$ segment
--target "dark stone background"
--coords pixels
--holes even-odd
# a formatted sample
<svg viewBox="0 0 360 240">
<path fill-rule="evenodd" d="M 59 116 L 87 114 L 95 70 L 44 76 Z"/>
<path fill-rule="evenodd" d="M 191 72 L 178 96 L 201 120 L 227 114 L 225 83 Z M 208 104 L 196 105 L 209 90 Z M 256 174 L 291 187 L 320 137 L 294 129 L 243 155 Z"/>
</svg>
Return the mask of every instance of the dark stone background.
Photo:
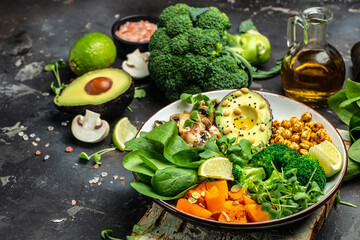
<svg viewBox="0 0 360 240">
<path fill-rule="evenodd" d="M 114 21 L 119 17 L 135 14 L 146 14 L 158 16 L 164 8 L 179 1 L 101 0 L 40 0 L 36 1 L 16 0 L 1 0 L 0 5 L 0 186 L 0 239 L 100 239 L 100 232 L 104 229 L 112 229 L 117 236 L 124 237 L 131 233 L 132 226 L 139 220 L 151 203 L 151 200 L 138 194 L 129 184 L 133 179 L 132 174 L 123 168 L 121 162 L 126 153 L 114 151 L 104 155 L 101 168 L 93 169 L 93 162 L 81 161 L 78 157 L 81 151 L 92 153 L 111 146 L 111 135 L 101 143 L 87 144 L 74 139 L 70 130 L 70 123 L 73 117 L 57 110 L 52 103 L 54 96 L 50 89 L 50 83 L 56 80 L 52 74 L 41 70 L 48 62 L 61 58 L 67 61 L 69 49 L 78 38 L 89 32 L 101 32 L 110 36 L 110 29 Z M 350 49 L 360 38 L 360 1 L 327 1 L 261 1 L 247 0 L 207 1 L 182 1 L 194 6 L 216 6 L 228 15 L 233 26 L 229 32 L 235 33 L 241 21 L 251 18 L 260 31 L 269 38 L 272 46 L 272 56 L 266 68 L 286 54 L 286 26 L 288 17 L 293 14 L 298 14 L 309 6 L 327 6 L 334 12 L 334 20 L 328 27 L 328 41 L 340 51 L 346 63 L 346 76 L 352 78 L 352 65 L 350 59 Z M 359 239 L 360 213 L 358 209 L 338 205 L 332 211 L 316 239 Z M 144 87 L 148 95 L 143 99 L 135 99 L 130 106 L 134 112 L 125 111 L 116 118 L 108 121 L 113 128 L 118 119 L 126 116 L 138 127 L 158 110 L 169 103 L 147 80 L 135 81 L 136 86 Z M 360 188 L 356 179 L 342 184 L 341 191 L 342 200 L 359 205 Z M 251 88 L 282 94 L 281 78 L 278 76 L 267 80 L 255 81 Z M 337 127 L 347 129 L 332 111 L 326 108 L 319 111 Z M 61 77 L 64 82 L 75 77 L 68 69 L 61 69 Z M 26 141 L 17 134 L 20 132 L 37 135 Z M 100 177 L 101 185 L 88 183 L 96 177 Z M 73 153 L 64 153 L 67 146 L 74 147 Z M 113 67 L 120 67 L 121 60 L 117 59 Z M 101 177 L 101 172 L 108 172 L 108 177 Z M 42 154 L 35 157 L 35 150 L 40 150 Z M 114 179 L 114 175 L 125 178 L 125 180 Z M 49 126 L 55 127 L 53 131 L 48 130 Z M 76 200 L 76 205 L 72 205 L 72 200 Z M 43 159 L 46 155 L 50 156 L 47 160 Z"/>
</svg>

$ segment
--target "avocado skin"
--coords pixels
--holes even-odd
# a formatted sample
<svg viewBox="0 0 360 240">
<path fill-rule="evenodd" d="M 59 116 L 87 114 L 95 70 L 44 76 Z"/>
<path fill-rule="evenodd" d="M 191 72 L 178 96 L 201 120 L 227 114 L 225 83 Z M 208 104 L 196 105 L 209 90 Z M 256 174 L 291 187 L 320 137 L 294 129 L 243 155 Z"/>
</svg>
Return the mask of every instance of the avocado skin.
<svg viewBox="0 0 360 240">
<path fill-rule="evenodd" d="M 131 82 L 127 89 L 120 95 L 104 103 L 98 104 L 76 105 L 66 106 L 68 105 L 60 105 L 53 101 L 55 106 L 61 111 L 74 115 L 85 114 L 85 110 L 87 109 L 97 113 L 101 114 L 102 118 L 113 118 L 119 115 L 130 105 L 133 100 L 134 96 L 134 80 L 130 77 Z"/>
</svg>

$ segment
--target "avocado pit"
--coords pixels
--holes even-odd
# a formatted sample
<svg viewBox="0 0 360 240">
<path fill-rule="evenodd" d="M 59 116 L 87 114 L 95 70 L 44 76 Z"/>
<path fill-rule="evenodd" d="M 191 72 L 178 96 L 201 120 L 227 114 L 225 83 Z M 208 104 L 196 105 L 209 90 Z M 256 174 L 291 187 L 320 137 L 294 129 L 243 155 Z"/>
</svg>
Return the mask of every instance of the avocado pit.
<svg viewBox="0 0 360 240">
<path fill-rule="evenodd" d="M 112 86 L 113 83 L 111 79 L 106 77 L 97 77 L 88 82 L 85 86 L 85 91 L 90 95 L 96 95 L 107 92 Z"/>
</svg>

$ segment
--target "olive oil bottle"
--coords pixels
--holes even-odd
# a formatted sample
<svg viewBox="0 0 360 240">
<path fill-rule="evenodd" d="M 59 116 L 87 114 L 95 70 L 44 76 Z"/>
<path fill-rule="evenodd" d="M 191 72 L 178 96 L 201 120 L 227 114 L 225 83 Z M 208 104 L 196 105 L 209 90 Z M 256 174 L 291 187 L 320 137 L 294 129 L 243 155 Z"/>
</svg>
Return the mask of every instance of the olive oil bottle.
<svg viewBox="0 0 360 240">
<path fill-rule="evenodd" d="M 301 16 L 296 16 L 289 18 L 288 27 L 288 42 L 289 50 L 283 60 L 281 70 L 281 77 L 285 95 L 302 102 L 314 108 L 327 107 L 327 99 L 342 89 L 345 78 L 345 65 L 341 55 L 334 47 L 326 42 L 326 26 L 332 19 L 332 13 L 329 9 L 320 7 L 306 9 Z M 299 43 L 296 42 L 296 25 L 300 25 L 304 30 L 304 37 L 303 42 Z"/>
</svg>

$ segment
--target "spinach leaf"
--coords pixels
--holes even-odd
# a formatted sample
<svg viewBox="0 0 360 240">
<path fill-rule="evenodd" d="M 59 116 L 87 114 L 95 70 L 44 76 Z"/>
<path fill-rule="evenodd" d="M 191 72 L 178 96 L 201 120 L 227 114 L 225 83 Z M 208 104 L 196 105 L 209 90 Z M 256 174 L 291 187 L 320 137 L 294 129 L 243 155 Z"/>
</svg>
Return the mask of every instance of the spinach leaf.
<svg viewBox="0 0 360 240">
<path fill-rule="evenodd" d="M 152 152 L 148 151 L 149 155 L 146 156 L 142 155 L 139 156 L 140 158 L 147 166 L 156 171 L 156 170 L 165 168 L 173 166 L 173 164 L 169 163 L 163 156 L 163 155 L 156 152 Z"/>
<path fill-rule="evenodd" d="M 182 150 L 174 154 L 171 158 L 172 158 L 172 162 L 178 166 L 186 168 L 191 168 L 198 169 L 200 166 L 205 160 L 199 160 L 201 159 L 199 155 L 204 149 L 202 148 L 192 148 L 188 149 Z"/>
<path fill-rule="evenodd" d="M 135 173 L 136 176 L 138 180 L 139 181 L 143 183 L 148 184 L 150 185 L 151 183 L 151 177 L 144 174 L 139 173 Z"/>
<path fill-rule="evenodd" d="M 198 182 L 197 171 L 191 169 L 187 169 L 176 167 L 168 167 L 170 168 L 161 169 L 157 170 L 151 180 L 151 184 L 155 192 L 160 195 L 168 197 L 177 195 Z"/>
<path fill-rule="evenodd" d="M 345 86 L 345 92 L 348 99 L 358 99 L 360 94 L 360 83 L 353 81 L 352 81 L 349 79 L 347 79 Z M 358 107 L 360 107 L 360 101 L 358 100 L 356 100 Z"/>
<path fill-rule="evenodd" d="M 175 164 L 173 161 L 172 156 L 176 154 L 178 152 L 183 150 L 190 149 L 190 148 L 182 138 L 176 133 L 169 138 L 165 146 L 164 151 L 163 153 L 165 158 L 172 163 Z"/>
<path fill-rule="evenodd" d="M 354 103 L 354 102 L 347 106 L 343 108 L 340 107 L 340 105 L 343 101 L 347 100 L 347 97 L 344 89 L 334 95 L 328 99 L 328 103 L 329 107 L 333 110 L 346 125 L 349 125 L 350 120 L 352 116 L 354 113 L 354 109 L 358 109 L 358 107 L 356 103 Z"/>
<path fill-rule="evenodd" d="M 151 150 L 156 151 L 160 153 L 162 153 L 163 149 L 163 145 L 161 143 L 145 138 L 146 134 L 145 135 L 140 133 L 140 137 L 136 138 L 133 138 L 133 139 L 126 142 L 125 143 L 126 148 L 131 150 L 134 151 L 141 149 L 146 150 Z"/>
<path fill-rule="evenodd" d="M 352 142 L 354 142 L 358 139 L 360 138 L 360 111 L 354 114 L 353 115 L 350 120 L 349 127 L 349 134 L 351 138 Z M 360 151 L 359 154 L 360 156 Z"/>
<path fill-rule="evenodd" d="M 156 127 L 145 136 L 146 139 L 160 143 L 161 143 L 163 147 L 169 139 L 175 135 L 177 135 L 177 126 L 176 122 L 172 121 L 170 121 L 166 123 Z"/>
<path fill-rule="evenodd" d="M 195 184 L 186 189 L 178 194 L 174 196 L 163 196 L 156 193 L 152 187 L 144 183 L 137 181 L 133 182 L 131 182 L 130 185 L 137 191 L 141 194 L 149 197 L 154 198 L 161 200 L 171 200 L 180 198 L 184 196 L 187 191 L 195 186 Z"/>
<path fill-rule="evenodd" d="M 129 153 L 124 157 L 123 161 L 123 165 L 127 170 L 146 175 L 151 177 L 154 175 L 155 171 L 149 167 L 142 161 L 141 156 L 141 155 L 146 156 L 151 156 L 151 152 L 143 150 L 140 149 L 140 150 L 133 151 Z"/>
<path fill-rule="evenodd" d="M 351 160 L 360 164 L 360 140 L 358 140 L 354 142 L 350 147 L 348 151 L 348 155 Z"/>
<path fill-rule="evenodd" d="M 354 161 L 349 157 L 348 160 L 348 164 L 346 174 L 345 173 L 344 181 L 347 181 L 352 179 L 360 175 L 360 164 Z"/>
</svg>

